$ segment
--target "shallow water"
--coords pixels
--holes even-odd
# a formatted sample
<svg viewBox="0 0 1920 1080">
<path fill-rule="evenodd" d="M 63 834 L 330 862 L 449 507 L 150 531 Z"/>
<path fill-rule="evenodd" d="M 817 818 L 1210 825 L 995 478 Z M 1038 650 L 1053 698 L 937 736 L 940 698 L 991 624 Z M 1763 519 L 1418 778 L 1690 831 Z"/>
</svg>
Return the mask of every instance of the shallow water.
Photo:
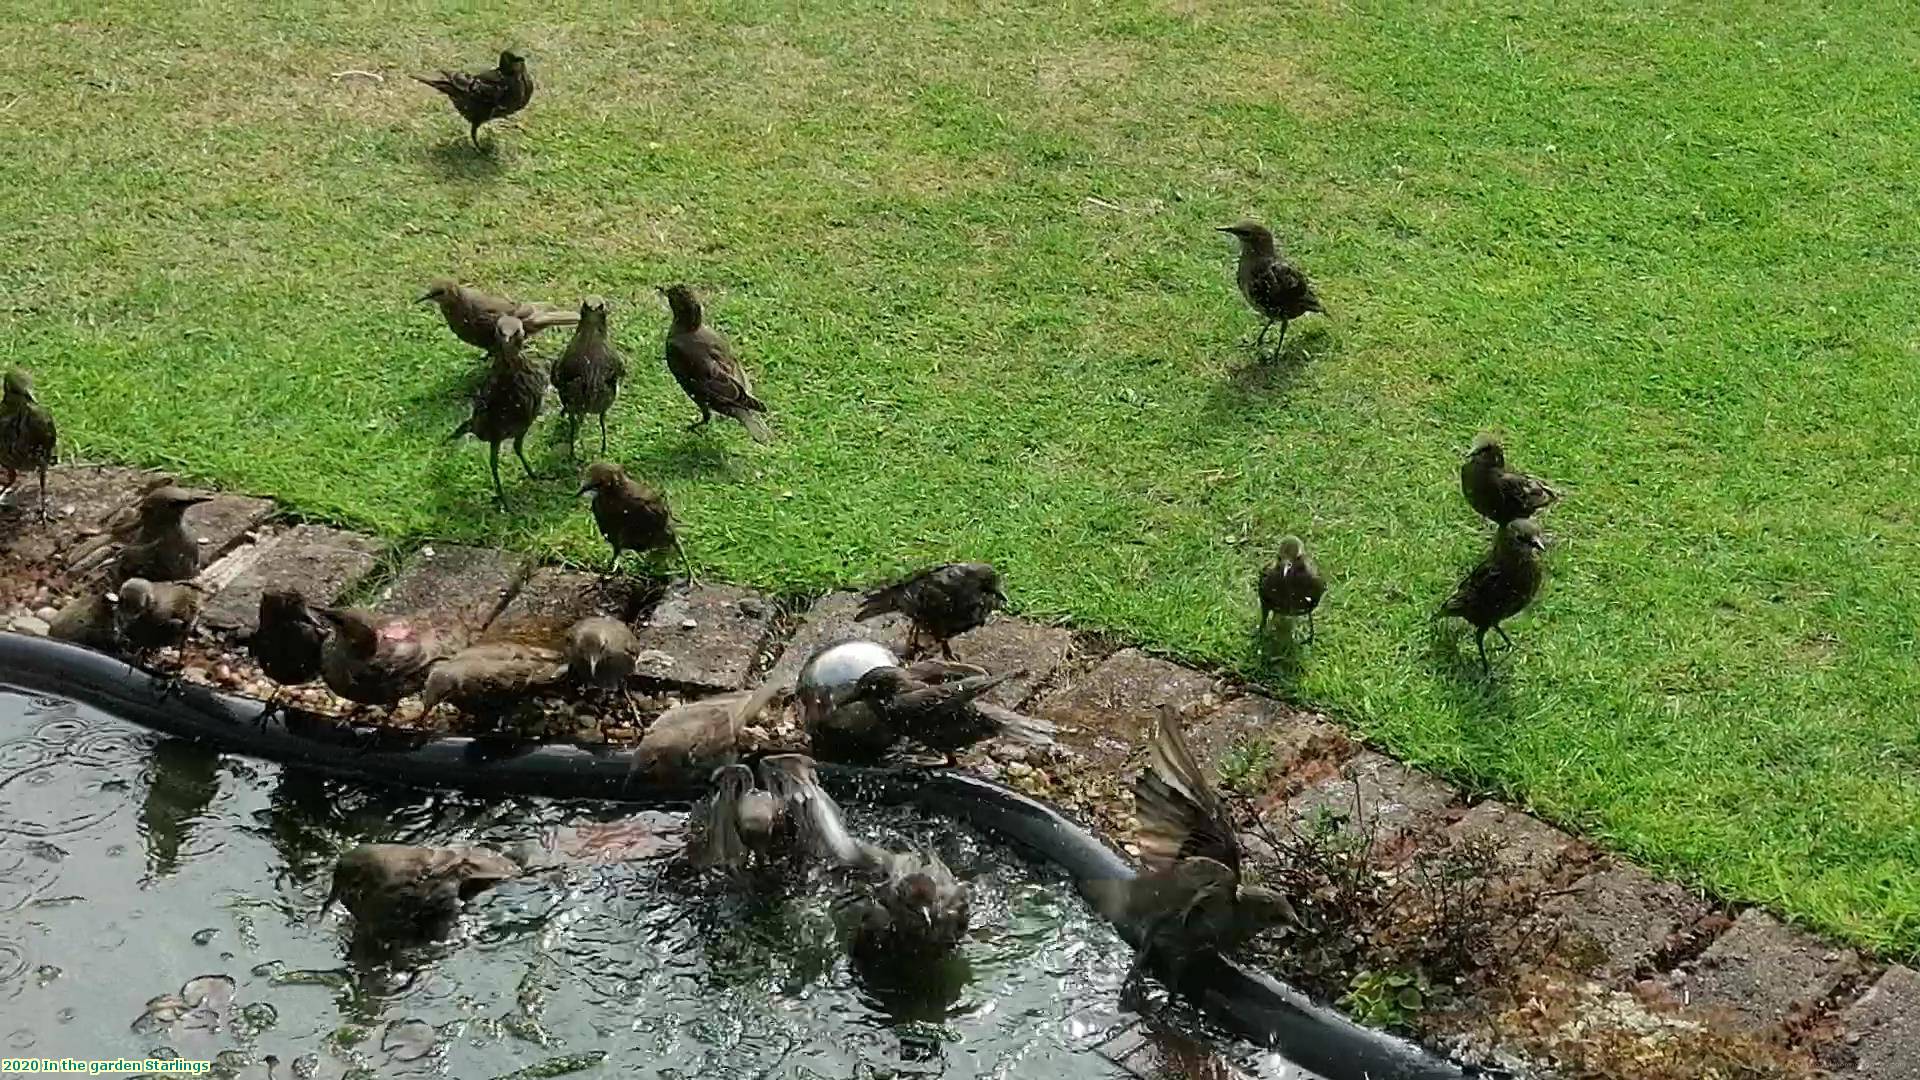
<svg viewBox="0 0 1920 1080">
<path fill-rule="evenodd" d="M 1181 1030 L 1147 1030 L 1115 1005 L 1131 951 L 1058 874 L 948 823 L 849 807 L 850 826 L 865 837 L 935 846 L 974 887 L 973 935 L 949 961 L 900 978 L 854 970 L 835 939 L 827 910 L 832 884 L 754 892 L 688 875 L 679 859 L 681 816 L 545 800 L 489 799 L 334 782 L 162 737 L 79 705 L 0 691 L 0 1056 L 217 1060 L 217 1075 L 265 1078 L 267 1054 L 279 1058 L 278 1077 L 409 1076 L 502 1077 L 633 1074 L 664 1077 L 1045 1077 L 1051 1080 L 1189 1074 Z M 345 914 L 319 915 L 336 855 L 369 840 L 515 846 L 545 867 L 476 898 L 449 941 L 396 953 L 355 937 Z M 1241 1046 L 1235 1056 L 1265 1077 L 1300 1075 Z"/>
</svg>

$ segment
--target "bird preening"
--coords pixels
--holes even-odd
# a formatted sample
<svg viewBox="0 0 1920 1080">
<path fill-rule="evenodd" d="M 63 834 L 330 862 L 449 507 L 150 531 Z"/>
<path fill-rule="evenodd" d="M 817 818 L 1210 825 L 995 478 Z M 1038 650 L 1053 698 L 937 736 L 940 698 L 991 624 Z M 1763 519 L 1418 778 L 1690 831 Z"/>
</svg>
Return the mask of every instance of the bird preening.
<svg viewBox="0 0 1920 1080">
<path fill-rule="evenodd" d="M 471 73 L 442 70 L 437 76 L 412 76 L 415 80 L 431 87 L 447 97 L 461 117 L 470 124 L 470 140 L 475 150 L 479 150 L 478 131 L 485 123 L 517 113 L 529 103 L 535 89 L 525 59 L 511 50 L 501 51 L 496 69 Z"/>
</svg>

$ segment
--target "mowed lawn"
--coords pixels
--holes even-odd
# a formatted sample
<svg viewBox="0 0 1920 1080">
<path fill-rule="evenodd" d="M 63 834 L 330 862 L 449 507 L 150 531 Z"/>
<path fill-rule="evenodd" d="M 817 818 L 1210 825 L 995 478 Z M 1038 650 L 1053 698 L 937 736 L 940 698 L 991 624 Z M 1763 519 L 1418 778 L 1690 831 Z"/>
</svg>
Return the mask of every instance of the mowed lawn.
<svg viewBox="0 0 1920 1080">
<path fill-rule="evenodd" d="M 607 296 L 635 373 L 613 418 L 614 456 L 669 491 L 702 573 L 779 590 L 819 590 L 957 556 L 998 562 L 1018 608 L 1241 671 L 1335 715 L 1397 755 L 1538 810 L 1648 864 L 1893 955 L 1920 955 L 1920 681 L 1915 664 L 1920 170 L 1920 27 L 1905 4 L 1325 2 L 865 3 L 277 5 L 17 0 L 0 103 L 0 362 L 34 368 L 74 457 L 132 461 L 279 498 L 307 515 L 401 536 L 501 542 L 587 560 L 604 555 L 566 478 L 531 486 L 508 469 L 509 515 L 492 509 L 482 446 L 448 443 L 475 360 L 413 296 L 441 273 L 531 299 Z M 1503 429 L 1514 462 L 1561 483 L 1548 591 L 1487 683 L 1429 615 L 1487 538 L 1457 493 L 1456 465 L 1476 430 Z M 661 368 L 659 283 L 699 284 L 772 405 L 777 442 L 757 448 L 733 425 L 685 435 L 694 413 Z M 1258 327 L 1232 290 L 1231 243 L 1213 227 L 1249 215 L 1273 222 L 1334 313 L 1293 328 L 1286 364 L 1261 370 L 1237 344 Z M 1305 535 L 1333 581 L 1315 645 L 1298 667 L 1259 658 L 1252 577 L 1286 531 Z M 504 44 L 527 54 L 540 90 L 477 158 L 447 103 L 405 73 L 489 63 Z M 565 473 L 554 425 L 533 439 L 535 463 Z"/>
</svg>

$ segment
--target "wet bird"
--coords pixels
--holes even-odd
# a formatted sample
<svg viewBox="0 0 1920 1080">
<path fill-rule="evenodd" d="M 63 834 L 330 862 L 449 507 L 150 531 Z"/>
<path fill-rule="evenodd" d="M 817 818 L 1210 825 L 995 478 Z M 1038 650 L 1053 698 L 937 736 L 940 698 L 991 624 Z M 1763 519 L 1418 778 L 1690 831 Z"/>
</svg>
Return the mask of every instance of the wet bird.
<svg viewBox="0 0 1920 1080">
<path fill-rule="evenodd" d="M 690 560 L 675 530 L 670 509 L 663 495 L 631 479 L 621 466 L 601 460 L 590 465 L 577 494 L 593 493 L 592 512 L 598 530 L 612 548 L 613 554 L 607 572 L 611 575 L 617 568 L 620 557 L 627 550 L 646 552 L 671 547 L 679 552 L 689 578 L 693 576 Z"/>
<path fill-rule="evenodd" d="M 39 491 L 38 519 L 43 524 L 49 520 L 46 489 L 47 470 L 55 461 L 57 430 L 51 413 L 37 401 L 31 375 L 23 370 L 9 370 L 4 379 L 4 395 L 0 397 L 0 467 L 6 471 L 6 480 L 0 491 L 10 492 L 16 487 L 20 471 L 37 472 Z"/>
<path fill-rule="evenodd" d="M 186 641 L 198 617 L 203 598 L 202 593 L 192 585 L 172 582 L 155 582 L 136 577 L 124 580 L 110 597 L 114 606 L 114 625 L 117 636 L 136 654 L 145 654 L 161 648 L 181 645 Z"/>
<path fill-rule="evenodd" d="M 564 682 L 568 672 L 564 657 L 559 651 L 512 642 L 495 642 L 471 646 L 435 662 L 429 670 L 421 691 L 423 715 L 448 702 L 459 712 L 479 720 L 493 722 L 516 715 L 532 704 L 533 699 Z"/>
<path fill-rule="evenodd" d="M 496 884 L 519 876 L 522 868 L 503 855 L 484 848 L 443 848 L 390 844 L 360 844 L 343 855 L 335 867 L 328 897 L 320 910 L 322 917 L 336 903 L 342 904 L 354 917 L 357 931 L 408 937 L 444 934 L 463 903 Z"/>
<path fill-rule="evenodd" d="M 382 621 L 365 610 L 345 608 L 317 608 L 313 612 L 333 628 L 322 650 L 321 674 L 328 688 L 341 698 L 363 705 L 391 706 L 423 687 L 430 666 L 441 656 L 441 644 L 435 632 L 403 620 Z"/>
<path fill-rule="evenodd" d="M 814 759 L 799 753 L 786 753 L 762 757 L 758 770 L 760 784 L 774 798 L 780 809 L 780 841 L 797 857 L 821 859 L 850 868 L 872 868 L 871 847 L 855 841 L 847 831 L 841 809 L 820 785 Z"/>
<path fill-rule="evenodd" d="M 1240 291 L 1251 307 L 1267 320 L 1255 344 L 1256 353 L 1262 347 L 1267 333 L 1277 320 L 1282 329 L 1273 354 L 1278 354 L 1291 321 L 1307 313 L 1325 311 L 1305 274 L 1283 257 L 1271 231 L 1260 223 L 1244 220 L 1217 230 L 1237 237 L 1240 247 L 1236 278 Z"/>
<path fill-rule="evenodd" d="M 110 567 L 109 582 L 115 584 L 137 576 L 152 581 L 178 581 L 193 578 L 200 568 L 200 544 L 185 525 L 184 515 L 191 507 L 211 500 L 214 496 L 196 494 L 170 484 L 149 490 L 139 501 L 133 519 L 77 552 L 71 569 L 82 575 L 104 565 Z M 121 545 L 116 553 L 112 545 L 117 540 Z"/>
<path fill-rule="evenodd" d="M 620 382 L 625 376 L 624 359 L 608 338 L 608 305 L 604 300 L 588 299 L 580 307 L 578 328 L 551 370 L 551 381 L 560 398 L 563 414 L 568 421 L 569 453 L 573 453 L 581 418 L 588 414 L 597 414 L 600 430 L 600 450 L 603 456 L 607 449 L 606 415 L 615 402 Z"/>
<path fill-rule="evenodd" d="M 773 854 L 775 837 L 782 815 L 781 803 L 769 792 L 757 786 L 753 770 L 742 764 L 727 764 L 715 769 L 712 776 L 716 789 L 696 813 L 695 837 L 688 847 L 689 859 L 698 867 L 740 872 L 756 864 L 766 866 Z"/>
<path fill-rule="evenodd" d="M 500 340 L 498 325 L 505 318 L 517 319 L 528 338 L 549 327 L 575 324 L 580 318 L 575 313 L 546 304 L 523 302 L 490 295 L 447 279 L 436 279 L 416 301 L 437 303 L 449 329 L 463 342 L 492 353 Z"/>
<path fill-rule="evenodd" d="M 1137 932 L 1136 957 L 1125 982 L 1132 986 L 1154 954 L 1162 954 L 1175 967 L 1175 984 L 1185 957 L 1199 950 L 1230 951 L 1268 928 L 1299 921 L 1292 905 L 1282 892 L 1244 883 L 1242 853 L 1230 813 L 1189 749 L 1174 709 L 1162 705 L 1149 750 L 1149 767 L 1140 774 L 1134 788 L 1139 827 L 1136 838 L 1145 870 L 1132 880 L 1091 882 L 1088 889 L 1109 918 Z"/>
<path fill-rule="evenodd" d="M 715 412 L 740 422 L 756 442 L 767 443 L 773 435 L 760 415 L 767 407 L 753 395 L 750 378 L 734 355 L 727 337 L 704 323 L 701 301 L 690 287 L 679 283 L 659 290 L 666 298 L 672 311 L 672 322 L 666 337 L 665 353 L 667 368 L 687 395 L 700 410 L 702 417 L 688 428 L 694 431 L 708 424 Z"/>
<path fill-rule="evenodd" d="M 820 759 L 853 763 L 881 761 L 899 739 L 896 729 L 875 705 L 866 700 L 851 697 L 846 701 L 823 708 L 804 710 L 810 747 Z M 989 674 L 985 669 L 975 665 L 929 658 L 909 663 L 904 670 L 912 681 L 924 684 L 941 684 Z"/>
<path fill-rule="evenodd" d="M 643 772 L 660 779 L 685 778 L 707 776 L 715 766 L 733 763 L 737 757 L 741 729 L 758 717 L 779 693 L 779 688 L 770 682 L 753 691 L 735 691 L 677 705 L 653 719 L 633 753 L 629 772 Z"/>
<path fill-rule="evenodd" d="M 1496 535 L 1490 553 L 1469 572 L 1439 610 L 1439 615 L 1460 617 L 1476 628 L 1476 643 L 1484 670 L 1491 670 L 1484 641 L 1489 630 L 1497 633 L 1510 648 L 1512 641 L 1500 624 L 1525 610 L 1538 593 L 1545 577 L 1542 556 L 1546 546 L 1544 534 L 1536 521 L 1522 517 L 1503 524 Z"/>
<path fill-rule="evenodd" d="M 953 659 L 951 639 L 984 625 L 992 613 L 1007 604 L 997 570 L 988 563 L 956 563 L 929 568 L 867 595 L 855 618 L 862 621 L 896 611 L 912 621 L 907 653 L 914 654 L 922 633 L 930 636 L 940 645 L 943 656 Z"/>
<path fill-rule="evenodd" d="M 1262 573 L 1259 583 L 1259 594 L 1261 606 L 1261 632 L 1265 633 L 1271 616 L 1276 615 L 1292 618 L 1304 617 L 1307 621 L 1309 642 L 1314 638 L 1313 615 L 1325 592 L 1325 583 L 1314 561 L 1306 552 L 1300 538 L 1286 535 L 1280 542 L 1277 560 Z"/>
<path fill-rule="evenodd" d="M 437 90 L 448 97 L 462 118 L 470 124 L 470 139 L 475 149 L 479 149 L 477 134 L 481 126 L 490 121 L 512 115 L 525 107 L 533 94 L 534 86 L 524 58 L 511 51 L 502 51 L 497 68 L 489 71 L 467 73 L 442 70 L 437 77 L 412 76 L 416 80 Z"/>
<path fill-rule="evenodd" d="M 117 647 L 119 641 L 115 625 L 115 605 L 107 592 L 97 590 L 81 593 L 63 606 L 49 625 L 49 636 L 103 652 L 111 651 Z"/>
<path fill-rule="evenodd" d="M 258 624 L 248 642 L 249 652 L 264 674 L 276 684 L 275 694 L 261 711 L 262 718 L 271 715 L 284 688 L 305 684 L 320 676 L 327 627 L 314 613 L 301 593 L 294 589 L 269 589 L 260 598 Z"/>
<path fill-rule="evenodd" d="M 452 441 L 470 433 L 490 445 L 490 470 L 498 501 L 504 508 L 506 501 L 497 464 L 501 442 L 511 439 L 514 452 L 529 479 L 539 479 L 524 456 L 524 439 L 541 410 L 547 382 L 546 374 L 524 353 L 525 335 L 522 323 L 515 317 L 505 317 L 498 322 L 498 339 L 487 378 L 473 400 L 471 417 L 452 432 Z"/>
<path fill-rule="evenodd" d="M 1476 437 L 1460 472 L 1461 491 L 1467 502 L 1477 513 L 1499 525 L 1521 518 L 1529 517 L 1551 505 L 1560 498 L 1560 493 L 1544 482 L 1527 474 L 1507 469 L 1502 445 L 1495 437 L 1484 433 Z"/>
<path fill-rule="evenodd" d="M 953 682 L 929 683 L 915 679 L 906 669 L 883 665 L 864 673 L 857 684 L 853 700 L 867 703 L 895 738 L 908 738 L 945 754 L 952 765 L 959 751 L 987 738 L 1010 737 L 1039 745 L 1050 743 L 1055 730 L 1051 723 L 980 703 L 977 699 L 1003 683 L 1027 674 L 1023 671 L 963 678 Z"/>
<path fill-rule="evenodd" d="M 872 958 L 922 957 L 956 947 L 968 932 L 970 919 L 970 891 L 934 852 L 876 852 L 882 866 L 882 880 L 856 890 L 836 902 L 833 916 L 856 955 Z"/>
</svg>

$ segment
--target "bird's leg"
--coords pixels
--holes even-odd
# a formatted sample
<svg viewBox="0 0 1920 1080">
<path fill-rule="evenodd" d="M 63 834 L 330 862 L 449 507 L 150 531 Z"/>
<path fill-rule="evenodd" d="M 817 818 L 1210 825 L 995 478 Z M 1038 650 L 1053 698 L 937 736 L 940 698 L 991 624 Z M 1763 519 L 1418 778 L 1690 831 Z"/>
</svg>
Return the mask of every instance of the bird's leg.
<svg viewBox="0 0 1920 1080">
<path fill-rule="evenodd" d="M 1484 672 L 1490 672 L 1490 661 L 1486 652 L 1485 641 L 1487 628 L 1479 628 L 1476 632 L 1476 642 Z"/>
<path fill-rule="evenodd" d="M 481 148 L 477 139 L 477 135 L 480 125 L 478 124 L 472 124 L 470 128 L 470 140 L 475 151 L 478 152 Z"/>
<path fill-rule="evenodd" d="M 47 482 L 47 468 L 43 464 L 38 471 L 39 497 L 39 521 L 43 526 L 50 521 L 48 506 L 46 486 Z"/>
<path fill-rule="evenodd" d="M 513 437 L 513 450 L 522 465 L 527 477 L 531 480 L 539 480 L 540 478 L 532 469 L 523 452 L 524 434 Z"/>
<path fill-rule="evenodd" d="M 600 450 L 603 457 L 605 456 L 607 449 L 607 440 L 606 417 L 605 411 L 599 414 L 600 440 Z"/>
<path fill-rule="evenodd" d="M 952 647 L 950 639 L 942 638 L 940 641 L 941 652 L 944 659 L 957 662 L 958 659 Z"/>
<path fill-rule="evenodd" d="M 690 586 L 698 583 L 687 550 L 677 534 L 673 539 L 674 546 L 680 557 Z"/>
<path fill-rule="evenodd" d="M 1263 604 L 1261 609 L 1260 618 L 1258 629 L 1258 634 L 1263 637 L 1268 631 L 1271 611 Z"/>
<path fill-rule="evenodd" d="M 568 458 L 569 462 L 577 461 L 577 439 L 579 423 L 578 416 L 568 416 L 568 435 L 569 447 Z"/>
<path fill-rule="evenodd" d="M 1275 358 L 1278 358 L 1282 351 L 1286 334 L 1290 324 L 1290 320 L 1280 319 L 1281 332 L 1270 355 Z"/>
<path fill-rule="evenodd" d="M 263 703 L 262 709 L 255 719 L 255 723 L 258 728 L 264 730 L 276 710 L 283 688 L 276 687 L 274 692 L 267 701 Z"/>
<path fill-rule="evenodd" d="M 1310 609 L 1306 616 L 1307 633 L 1306 644 L 1312 644 L 1315 639 L 1316 633 L 1313 613 Z"/>
<path fill-rule="evenodd" d="M 503 486 L 500 477 L 498 463 L 500 445 L 497 441 L 490 443 L 490 470 L 494 486 L 496 490 L 496 498 L 500 506 L 504 509 L 506 505 Z"/>
<path fill-rule="evenodd" d="M 613 550 L 613 554 L 606 571 L 606 576 L 610 578 L 614 576 L 617 570 L 620 559 L 623 552 L 622 548 L 615 546 Z"/>
<path fill-rule="evenodd" d="M 1269 318 L 1263 327 L 1254 344 L 1254 352 L 1257 354 L 1261 351 L 1264 345 L 1264 341 L 1275 320 Z"/>
<path fill-rule="evenodd" d="M 1508 649 L 1512 649 L 1515 645 L 1504 629 L 1499 624 L 1495 624 L 1491 629 L 1498 634 Z"/>
<path fill-rule="evenodd" d="M 687 431 L 696 431 L 706 426 L 711 422 L 712 412 L 705 404 L 699 405 L 701 412 L 701 418 L 688 427 Z"/>
<path fill-rule="evenodd" d="M 637 729 L 644 728 L 637 705 L 633 697 L 630 687 L 622 683 L 622 693 L 626 706 L 629 718 L 633 726 Z"/>
</svg>

